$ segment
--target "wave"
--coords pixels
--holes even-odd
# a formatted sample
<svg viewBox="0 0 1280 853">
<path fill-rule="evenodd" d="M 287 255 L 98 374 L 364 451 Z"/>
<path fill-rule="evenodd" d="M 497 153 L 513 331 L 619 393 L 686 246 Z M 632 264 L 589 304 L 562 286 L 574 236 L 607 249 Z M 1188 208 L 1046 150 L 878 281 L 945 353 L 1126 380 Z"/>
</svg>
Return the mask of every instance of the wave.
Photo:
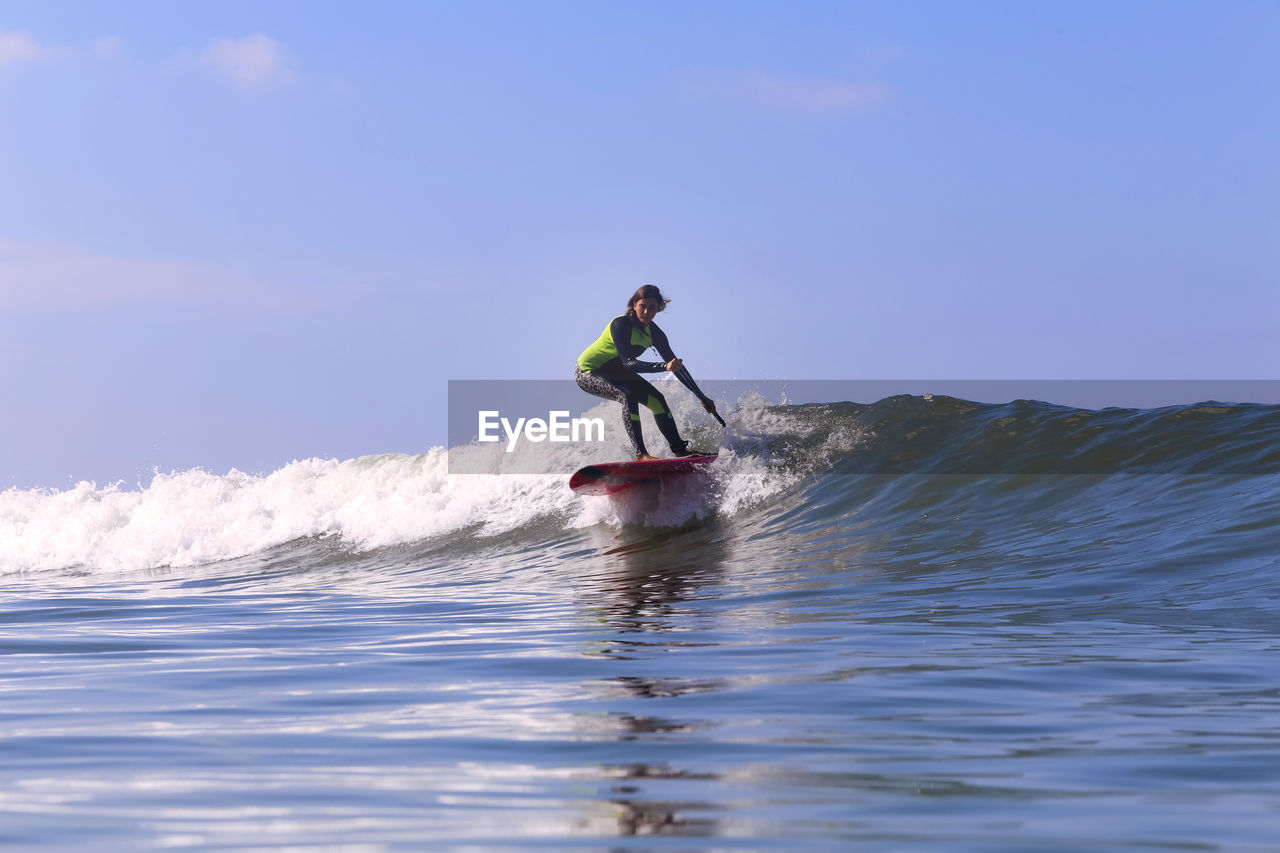
<svg viewBox="0 0 1280 853">
<path fill-rule="evenodd" d="M 896 396 L 865 407 L 838 403 L 830 411 L 855 419 L 874 435 L 864 453 L 849 457 L 845 466 L 860 473 L 998 474 L 1156 474 L 1171 473 L 1251 475 L 1280 473 L 1280 406 L 1208 402 L 1151 409 L 1114 408 L 1087 410 L 1021 399 L 1002 405 L 983 404 L 942 396 L 919 397 Z"/>
<path fill-rule="evenodd" d="M 737 401 L 728 431 L 717 432 L 705 423 L 693 429 L 694 440 L 720 442 L 721 458 L 710 468 L 708 481 L 676 486 L 657 505 L 580 498 L 569 492 L 561 475 L 451 475 L 444 447 L 417 455 L 389 454 L 345 460 L 301 459 L 265 475 L 195 470 L 156 475 L 148 486 L 134 490 L 83 482 L 70 489 L 9 490 L 0 494 L 0 573 L 64 570 L 91 573 L 210 563 L 253 554 L 301 540 L 327 540 L 346 551 L 365 552 L 423 542 L 446 548 L 480 540 L 501 547 L 526 547 L 548 533 L 605 524 L 670 528 L 711 516 L 759 521 L 766 530 L 795 526 L 839 531 L 856 509 L 874 503 L 879 526 L 907 530 L 921 515 L 944 509 L 958 494 L 945 475 L 969 475 L 992 504 L 1008 516 L 1026 499 L 1008 480 L 1037 475 L 1272 475 L 1280 471 L 1280 406 L 1208 403 L 1168 408 L 1087 410 L 1023 400 L 996 405 L 927 395 L 890 397 L 874 403 L 771 404 L 751 395 Z"/>
</svg>

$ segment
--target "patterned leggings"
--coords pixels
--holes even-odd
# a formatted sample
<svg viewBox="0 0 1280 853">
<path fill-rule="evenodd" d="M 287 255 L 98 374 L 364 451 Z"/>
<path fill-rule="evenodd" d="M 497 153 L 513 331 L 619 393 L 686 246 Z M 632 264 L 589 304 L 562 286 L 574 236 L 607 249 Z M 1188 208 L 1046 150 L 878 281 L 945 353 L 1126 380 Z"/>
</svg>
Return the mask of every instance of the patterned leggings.
<svg viewBox="0 0 1280 853">
<path fill-rule="evenodd" d="M 653 412 L 656 424 L 674 453 L 686 450 L 687 442 L 681 439 L 674 419 L 666 405 L 665 398 L 648 382 L 638 376 L 631 377 L 609 376 L 584 371 L 575 365 L 575 379 L 580 388 L 593 395 L 623 404 L 623 428 L 636 456 L 647 454 L 643 440 L 638 406 L 642 403 Z"/>
</svg>

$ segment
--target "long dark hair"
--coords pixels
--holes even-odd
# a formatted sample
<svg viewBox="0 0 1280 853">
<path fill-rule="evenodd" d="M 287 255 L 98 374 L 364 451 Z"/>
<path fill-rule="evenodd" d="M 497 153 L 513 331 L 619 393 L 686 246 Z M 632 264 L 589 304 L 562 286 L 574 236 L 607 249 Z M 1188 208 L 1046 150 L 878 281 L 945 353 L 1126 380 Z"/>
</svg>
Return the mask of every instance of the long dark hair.
<svg viewBox="0 0 1280 853">
<path fill-rule="evenodd" d="M 640 287 L 629 299 L 627 303 L 627 316 L 633 319 L 635 318 L 634 304 L 643 299 L 652 299 L 658 302 L 660 306 L 658 310 L 661 311 L 665 309 L 671 300 L 664 298 L 659 289 L 656 285 L 647 284 Z"/>
</svg>

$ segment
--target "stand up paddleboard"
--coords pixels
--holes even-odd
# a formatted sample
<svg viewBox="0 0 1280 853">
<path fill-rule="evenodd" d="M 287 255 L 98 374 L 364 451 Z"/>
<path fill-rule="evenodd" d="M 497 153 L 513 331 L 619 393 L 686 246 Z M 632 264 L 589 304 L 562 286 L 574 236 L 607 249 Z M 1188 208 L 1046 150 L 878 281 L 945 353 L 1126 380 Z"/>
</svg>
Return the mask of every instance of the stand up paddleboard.
<svg viewBox="0 0 1280 853">
<path fill-rule="evenodd" d="M 603 496 L 613 495 L 643 483 L 656 483 L 665 478 L 686 474 L 712 462 L 717 458 L 715 454 L 654 460 L 605 463 L 587 466 L 574 473 L 569 480 L 569 489 L 580 495 Z"/>
</svg>

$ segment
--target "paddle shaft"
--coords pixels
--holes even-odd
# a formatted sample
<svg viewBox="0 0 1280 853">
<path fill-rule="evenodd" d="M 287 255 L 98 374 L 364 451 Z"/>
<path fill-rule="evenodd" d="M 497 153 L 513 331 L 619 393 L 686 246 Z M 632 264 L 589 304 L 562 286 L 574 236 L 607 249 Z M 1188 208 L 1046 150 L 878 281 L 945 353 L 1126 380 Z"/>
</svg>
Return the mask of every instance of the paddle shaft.
<svg viewBox="0 0 1280 853">
<path fill-rule="evenodd" d="M 674 372 L 677 379 L 694 393 L 700 400 L 707 401 L 710 399 L 702 392 L 686 368 L 682 365 L 679 369 Z M 727 425 L 723 418 L 713 408 L 710 412 L 722 426 L 727 427 Z"/>
</svg>

